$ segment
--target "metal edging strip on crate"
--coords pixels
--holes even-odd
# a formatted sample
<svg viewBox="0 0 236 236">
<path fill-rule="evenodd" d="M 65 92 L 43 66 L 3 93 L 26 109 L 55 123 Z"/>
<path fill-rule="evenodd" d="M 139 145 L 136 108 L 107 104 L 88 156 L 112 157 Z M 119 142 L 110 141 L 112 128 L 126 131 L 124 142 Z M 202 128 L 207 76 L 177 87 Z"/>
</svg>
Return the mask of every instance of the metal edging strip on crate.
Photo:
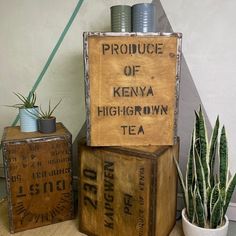
<svg viewBox="0 0 236 236">
<path fill-rule="evenodd" d="M 88 37 L 93 36 L 98 37 L 105 36 L 109 37 L 113 37 L 132 36 L 130 37 L 142 36 L 151 37 L 156 36 L 173 37 L 177 37 L 177 49 L 176 54 L 177 58 L 176 67 L 176 76 L 175 97 L 176 99 L 174 111 L 174 128 L 173 143 L 175 144 L 177 141 L 177 130 L 179 102 L 180 80 L 181 72 L 180 67 L 181 67 L 182 41 L 182 33 L 176 32 L 172 33 L 164 32 L 151 32 L 147 33 L 137 32 L 84 32 L 83 37 L 84 49 L 83 47 L 84 61 L 84 71 L 85 89 L 85 93 L 86 115 L 86 121 L 87 129 L 86 134 L 87 140 L 87 145 L 91 145 L 91 110 L 90 91 L 89 68 L 89 61 L 88 46 L 89 48 L 88 41 Z"/>
</svg>

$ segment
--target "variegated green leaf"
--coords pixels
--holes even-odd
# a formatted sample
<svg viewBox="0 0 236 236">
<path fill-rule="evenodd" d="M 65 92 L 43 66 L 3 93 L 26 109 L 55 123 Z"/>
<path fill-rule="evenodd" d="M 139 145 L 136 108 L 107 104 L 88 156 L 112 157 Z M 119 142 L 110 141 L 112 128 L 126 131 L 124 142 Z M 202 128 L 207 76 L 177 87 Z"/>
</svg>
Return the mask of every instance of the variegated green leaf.
<svg viewBox="0 0 236 236">
<path fill-rule="evenodd" d="M 206 191 L 207 193 L 207 215 L 208 219 L 210 215 L 210 200 L 212 191 L 212 187 L 210 186 L 209 186 Z"/>
<path fill-rule="evenodd" d="M 217 150 L 218 133 L 219 127 L 219 117 L 217 117 L 217 119 L 215 123 L 214 129 L 212 134 L 210 142 L 209 157 L 210 174 L 210 183 L 213 188 L 214 184 L 214 169 L 216 156 Z"/>
<path fill-rule="evenodd" d="M 184 198 L 185 205 L 188 212 L 188 204 L 189 206 L 188 201 L 187 192 L 183 177 L 183 176 L 178 163 L 175 157 L 173 157 L 177 170 L 180 183 L 180 187 L 181 186 Z"/>
<path fill-rule="evenodd" d="M 205 179 L 206 183 L 206 187 L 208 187 L 210 184 L 209 173 L 209 169 L 207 157 L 207 151 L 208 145 L 206 128 L 204 116 L 202 112 L 201 108 L 200 106 L 199 113 L 199 133 L 200 149 L 199 156 L 200 154 L 201 161 L 204 171 Z"/>
<path fill-rule="evenodd" d="M 219 174 L 220 178 L 220 188 L 226 188 L 227 181 L 228 175 L 228 153 L 227 140 L 225 130 L 225 128 L 224 125 L 221 131 L 220 142 L 220 148 L 219 152 L 220 160 Z"/>
<path fill-rule="evenodd" d="M 215 204 L 219 197 L 220 190 L 219 189 L 219 184 L 216 184 L 213 188 L 211 193 L 210 200 L 210 207 L 209 205 L 210 210 L 210 214 L 212 214 L 213 208 Z"/>
<path fill-rule="evenodd" d="M 196 173 L 197 175 L 195 176 L 198 189 L 199 189 L 199 193 L 201 197 L 206 217 L 207 219 L 207 200 L 206 185 L 204 171 L 203 167 L 201 163 L 200 157 L 196 149 L 195 150 L 195 157 Z"/>
<path fill-rule="evenodd" d="M 197 112 L 195 110 L 195 147 L 198 151 L 199 155 L 200 153 L 200 144 L 199 129 L 199 116 Z"/>
<path fill-rule="evenodd" d="M 230 201 L 236 185 L 236 173 L 231 179 L 228 184 L 228 185 L 226 189 L 226 193 L 225 200 L 224 204 L 223 215 L 225 215 Z"/>
<path fill-rule="evenodd" d="M 210 221 L 210 226 L 211 228 L 215 228 L 219 225 L 221 221 L 222 211 L 222 206 L 223 202 L 220 193 L 216 202 L 213 207 L 211 216 Z"/>
<path fill-rule="evenodd" d="M 204 207 L 202 201 L 201 195 L 200 194 L 199 189 L 197 189 L 196 194 L 195 210 L 197 223 L 199 227 L 203 227 L 204 228 L 206 224 L 206 220 Z"/>
<path fill-rule="evenodd" d="M 195 129 L 192 134 L 191 142 L 190 147 L 188 159 L 187 163 L 186 174 L 186 189 L 188 189 L 193 186 L 194 176 L 194 168 L 193 163 L 194 147 L 193 149 L 194 145 L 194 141 Z"/>
<path fill-rule="evenodd" d="M 187 214 L 188 212 L 188 218 L 191 223 L 193 223 L 194 219 L 194 214 L 195 216 L 194 209 L 194 198 L 193 193 L 192 186 L 189 186 L 188 193 L 188 198 L 189 206 Z"/>
</svg>

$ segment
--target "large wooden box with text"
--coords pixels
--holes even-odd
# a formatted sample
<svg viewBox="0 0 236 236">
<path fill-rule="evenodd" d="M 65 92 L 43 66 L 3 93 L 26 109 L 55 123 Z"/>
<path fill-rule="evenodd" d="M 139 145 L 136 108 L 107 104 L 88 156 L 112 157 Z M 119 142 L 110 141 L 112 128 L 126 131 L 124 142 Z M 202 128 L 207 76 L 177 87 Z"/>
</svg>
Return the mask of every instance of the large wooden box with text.
<svg viewBox="0 0 236 236">
<path fill-rule="evenodd" d="M 89 32 L 84 34 L 84 54 L 87 116 L 87 144 L 90 146 L 109 146 L 148 145 L 172 145 L 176 142 L 180 71 L 181 43 L 181 33 L 93 33 Z"/>
<path fill-rule="evenodd" d="M 127 147 L 91 147 L 81 144 L 79 148 L 80 161 L 79 174 L 79 230 L 84 233 L 91 236 L 167 236 L 170 232 L 174 225 L 176 220 L 176 205 L 177 177 L 176 170 L 173 158 L 178 159 L 179 144 L 172 146 Z"/>
<path fill-rule="evenodd" d="M 7 185 L 8 207 L 10 232 L 12 233 L 67 220 L 72 219 L 74 215 L 74 205 L 72 187 L 72 164 L 71 141 L 71 135 L 61 123 L 57 123 L 57 132 L 50 134 L 42 134 L 38 132 L 22 133 L 19 127 L 9 127 L 5 128 L 2 141 L 5 170 Z"/>
</svg>

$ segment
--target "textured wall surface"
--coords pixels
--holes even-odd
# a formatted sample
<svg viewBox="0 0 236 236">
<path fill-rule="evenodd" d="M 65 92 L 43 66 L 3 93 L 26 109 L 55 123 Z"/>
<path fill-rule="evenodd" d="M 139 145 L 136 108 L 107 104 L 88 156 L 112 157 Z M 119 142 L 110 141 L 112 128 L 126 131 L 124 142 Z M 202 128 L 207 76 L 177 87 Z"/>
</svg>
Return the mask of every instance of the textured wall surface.
<svg viewBox="0 0 236 236">
<path fill-rule="evenodd" d="M 2 135 L 3 127 L 11 125 L 18 111 L 14 109 L 2 106 L 14 104 L 18 102 L 12 92 L 19 92 L 26 95 L 31 89 L 71 15 L 78 1 L 74 0 L 67 1 L 61 0 L 23 0 L 19 1 L 15 0 L 0 0 L 0 13 L 1 17 L 0 26 L 0 37 L 1 41 L 0 48 L 0 60 L 1 64 L 0 77 L 0 112 L 1 116 L 0 123 L 0 136 Z M 85 0 L 76 18 L 37 90 L 38 104 L 46 105 L 49 99 L 56 103 L 61 97 L 63 100 L 55 113 L 58 120 L 63 122 L 75 139 L 85 120 L 84 93 L 83 66 L 82 49 L 82 33 L 85 31 L 110 31 L 110 6 L 118 4 L 128 4 L 130 5 L 141 2 L 149 2 L 151 1 L 120 0 L 98 0 Z M 0 158 L 0 163 L 2 162 L 2 158 Z"/>
<path fill-rule="evenodd" d="M 181 139 L 180 163 L 183 170 L 186 165 L 186 161 L 189 149 L 189 140 L 191 135 L 194 119 L 194 110 L 198 109 L 201 103 L 205 113 L 208 132 L 211 133 L 217 116 L 220 115 L 221 127 L 224 123 L 228 135 L 229 153 L 229 168 L 232 174 L 236 172 L 236 148 L 234 144 L 236 137 L 236 125 L 234 121 L 236 114 L 234 107 L 236 96 L 235 90 L 236 88 L 236 82 L 234 76 L 236 73 L 235 61 L 236 55 L 236 49 L 233 44 L 236 40 L 236 31 L 233 30 L 236 19 L 234 12 L 236 5 L 235 1 L 229 1 L 225 2 L 208 0 L 204 1 L 195 1 L 179 0 L 175 1 L 167 0 L 152 0 L 157 5 L 158 13 L 158 25 L 157 27 L 159 31 L 174 31 L 183 33 L 183 52 L 181 80 L 181 86 L 179 110 L 179 121 L 178 132 Z M 236 190 L 232 201 L 236 203 Z M 234 212 L 234 220 L 236 214 Z"/>
<path fill-rule="evenodd" d="M 235 106 L 236 95 L 235 91 L 236 87 L 236 79 L 235 81 L 236 68 L 235 64 L 236 52 L 235 44 L 236 38 L 236 32 L 234 29 L 236 18 L 235 12 L 236 2 L 231 0 L 229 1 L 210 0 L 200 1 L 178 0 L 174 1 L 168 0 L 162 0 L 162 5 L 174 31 L 180 31 L 184 34 L 183 43 L 183 53 L 194 84 L 210 122 L 210 125 L 213 126 L 217 115 L 220 115 L 221 124 L 225 124 L 229 141 L 229 153 L 230 171 L 236 172 L 236 146 L 234 145 L 236 138 L 236 125 L 235 121 L 236 113 L 234 108 Z M 183 94 L 189 93 L 190 102 L 187 96 L 180 102 L 182 117 L 189 105 L 191 107 L 192 99 L 191 90 L 186 85 L 182 90 Z M 183 70 L 183 75 L 186 73 Z M 183 120 L 180 123 L 187 121 Z"/>
</svg>

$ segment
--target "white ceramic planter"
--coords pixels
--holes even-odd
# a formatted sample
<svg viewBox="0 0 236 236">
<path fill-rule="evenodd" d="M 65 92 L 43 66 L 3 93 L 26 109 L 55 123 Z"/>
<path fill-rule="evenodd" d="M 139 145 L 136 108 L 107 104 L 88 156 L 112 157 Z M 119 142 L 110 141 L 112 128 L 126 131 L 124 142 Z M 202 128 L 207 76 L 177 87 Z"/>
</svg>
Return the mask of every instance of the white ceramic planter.
<svg viewBox="0 0 236 236">
<path fill-rule="evenodd" d="M 26 109 L 22 108 L 19 109 L 20 121 L 20 126 L 21 132 L 34 132 L 38 130 L 37 123 L 37 117 L 32 114 L 37 114 L 37 111 L 35 111 L 39 108 L 37 107 L 33 108 L 30 108 Z"/>
<path fill-rule="evenodd" d="M 185 213 L 185 209 L 183 209 L 182 212 L 182 223 L 183 229 L 185 236 L 227 236 L 228 230 L 229 221 L 227 217 L 226 215 L 225 217 L 225 223 L 223 226 L 216 229 L 212 229 L 202 228 L 190 223 L 187 218 Z"/>
</svg>

